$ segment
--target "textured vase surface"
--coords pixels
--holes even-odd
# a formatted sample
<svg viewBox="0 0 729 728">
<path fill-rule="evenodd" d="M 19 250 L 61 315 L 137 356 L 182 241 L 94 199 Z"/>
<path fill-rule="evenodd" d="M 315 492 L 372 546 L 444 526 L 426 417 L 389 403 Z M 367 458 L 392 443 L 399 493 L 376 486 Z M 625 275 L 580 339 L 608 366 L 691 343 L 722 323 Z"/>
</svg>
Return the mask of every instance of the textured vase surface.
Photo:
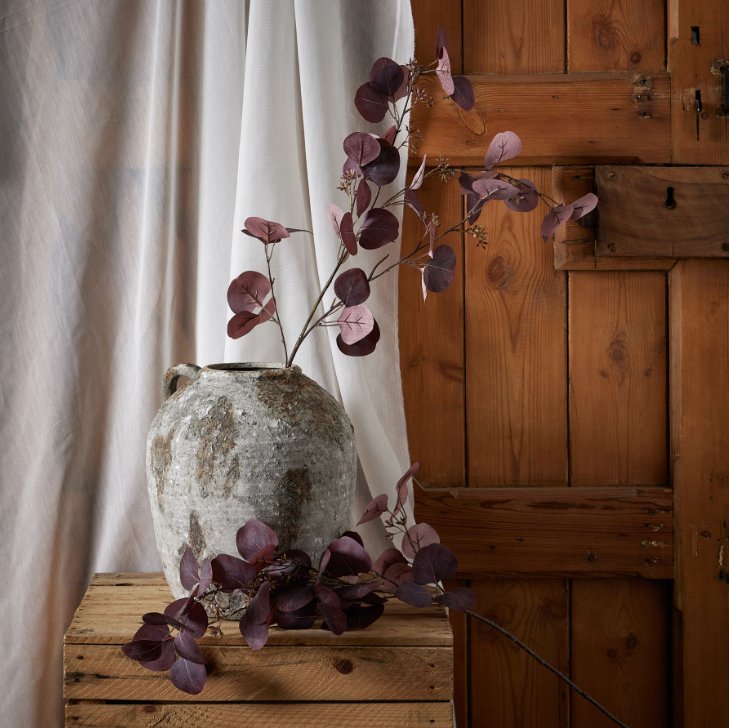
<svg viewBox="0 0 729 728">
<path fill-rule="evenodd" d="M 238 556 L 235 540 L 237 530 L 250 518 L 258 518 L 276 530 L 282 547 L 301 549 L 317 558 L 329 542 L 348 528 L 356 475 L 356 450 L 352 425 L 340 403 L 296 367 L 262 364 L 223 364 L 200 368 L 190 364 L 172 367 L 165 376 L 166 400 L 152 422 L 147 445 L 147 467 L 148 487 L 156 537 L 166 578 L 176 599 L 188 594 L 179 581 L 179 559 L 189 543 L 198 559 L 224 553 Z M 177 390 L 177 380 L 182 376 L 192 379 L 188 385 Z"/>
</svg>

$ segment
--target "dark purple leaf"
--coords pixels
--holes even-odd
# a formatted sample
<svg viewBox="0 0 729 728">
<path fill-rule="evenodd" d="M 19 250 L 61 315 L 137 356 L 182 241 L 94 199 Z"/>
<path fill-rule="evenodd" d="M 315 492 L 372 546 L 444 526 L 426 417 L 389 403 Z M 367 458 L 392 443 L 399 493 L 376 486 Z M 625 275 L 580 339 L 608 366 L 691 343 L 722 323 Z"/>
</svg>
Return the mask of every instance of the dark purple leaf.
<svg viewBox="0 0 729 728">
<path fill-rule="evenodd" d="M 446 48 L 442 46 L 436 69 L 436 74 L 443 90 L 448 96 L 452 95 L 455 91 L 455 87 L 453 79 L 451 75 L 451 66 L 449 56 Z"/>
<path fill-rule="evenodd" d="M 559 226 L 569 220 L 573 212 L 573 204 L 560 204 L 550 210 L 544 217 L 541 228 L 542 239 L 546 241 L 551 235 L 552 236 Z"/>
<path fill-rule="evenodd" d="M 408 483 L 412 477 L 418 473 L 419 469 L 419 462 L 415 462 L 410 467 L 401 477 L 398 481 L 396 485 L 397 501 L 393 513 L 397 513 L 398 511 L 402 511 L 403 507 L 407 500 L 408 496 Z"/>
<path fill-rule="evenodd" d="M 343 143 L 344 150 L 348 157 L 360 166 L 363 166 L 377 158 L 380 152 L 378 141 L 372 135 L 362 132 L 354 132 L 346 137 Z"/>
<path fill-rule="evenodd" d="M 457 561 L 453 553 L 445 546 L 439 543 L 432 543 L 419 549 L 414 558 L 412 571 L 414 581 L 419 584 L 425 584 L 434 583 L 455 577 L 457 569 Z"/>
<path fill-rule="evenodd" d="M 325 572 L 331 558 L 331 553 L 329 549 L 325 549 L 322 553 L 320 558 L 319 569 L 320 576 Z"/>
<path fill-rule="evenodd" d="M 370 187 L 366 180 L 362 179 L 357 186 L 356 199 L 356 211 L 359 218 L 369 207 L 372 197 Z"/>
<path fill-rule="evenodd" d="M 344 212 L 336 205 L 332 203 L 327 206 L 327 214 L 333 229 L 338 237 L 341 237 L 340 227 Z"/>
<path fill-rule="evenodd" d="M 348 626 L 348 621 L 347 616 L 343 610 L 338 606 L 321 603 L 319 607 L 327 628 L 335 635 L 339 635 L 346 631 Z"/>
<path fill-rule="evenodd" d="M 169 627 L 165 624 L 143 624 L 134 635 L 133 640 L 163 641 L 170 637 Z"/>
<path fill-rule="evenodd" d="M 588 193 L 571 203 L 574 209 L 570 217 L 571 220 L 577 220 L 583 217 L 593 210 L 598 205 L 598 199 L 596 195 L 592 193 Z"/>
<path fill-rule="evenodd" d="M 330 606 L 341 607 L 341 600 L 334 590 L 322 584 L 316 584 L 314 587 L 315 593 L 318 600 L 321 604 L 325 604 Z"/>
<path fill-rule="evenodd" d="M 161 625 L 168 625 L 181 630 L 185 628 L 184 624 L 173 617 L 166 614 L 162 614 L 157 612 L 150 612 L 142 615 L 142 619 L 145 624 L 158 626 Z M 187 602 L 187 599 L 178 600 L 178 601 Z M 175 604 L 178 602 L 174 602 L 171 604 Z"/>
<path fill-rule="evenodd" d="M 347 629 L 352 630 L 363 629 L 369 626 L 382 616 L 384 609 L 384 605 L 380 603 L 370 606 L 360 606 L 352 607 L 346 610 L 347 622 Z"/>
<path fill-rule="evenodd" d="M 349 537 L 343 536 L 330 543 L 328 547 L 331 557 L 327 567 L 327 573 L 335 577 L 347 575 L 356 575 L 370 570 L 372 563 L 368 554 L 361 544 Z"/>
<path fill-rule="evenodd" d="M 352 345 L 347 345 L 342 339 L 341 335 L 338 335 L 336 340 L 337 346 L 342 353 L 348 356 L 352 356 L 356 357 L 369 355 L 374 351 L 380 338 L 380 330 L 376 320 L 373 329 L 369 334 L 359 341 Z"/>
<path fill-rule="evenodd" d="M 311 567 L 311 558 L 306 552 L 296 549 L 291 549 L 286 552 L 286 556 L 290 561 L 296 565 L 300 565 L 308 569 Z"/>
<path fill-rule="evenodd" d="M 212 578 L 212 571 L 211 560 L 208 558 L 204 558 L 200 565 L 199 592 L 198 590 L 199 595 L 203 595 L 210 585 Z"/>
<path fill-rule="evenodd" d="M 539 200 L 538 193 L 533 183 L 527 179 L 518 179 L 516 185 L 518 192 L 516 196 L 511 199 L 504 200 L 504 204 L 510 209 L 517 212 L 529 212 L 537 207 Z"/>
<path fill-rule="evenodd" d="M 499 179 L 481 177 L 473 181 L 472 190 L 477 193 L 482 197 L 487 197 L 491 199 L 503 200 L 511 198 L 517 195 L 518 191 L 516 187 L 509 183 Z"/>
<path fill-rule="evenodd" d="M 421 219 L 424 213 L 424 208 L 417 193 L 411 189 L 406 189 L 404 195 L 404 201 Z"/>
<path fill-rule="evenodd" d="M 364 547 L 364 542 L 360 534 L 355 531 L 348 530 L 340 534 L 340 538 L 345 536 L 351 538 Z"/>
<path fill-rule="evenodd" d="M 189 631 L 193 637 L 201 637 L 207 629 L 208 623 L 208 617 L 202 604 L 193 600 L 187 599 L 182 599 L 172 602 L 165 610 L 165 615 L 181 624 L 183 629 Z"/>
<path fill-rule="evenodd" d="M 276 608 L 283 612 L 291 612 L 299 610 L 311 602 L 314 598 L 314 591 L 309 583 L 307 582 L 301 584 L 295 584 L 279 594 L 276 599 Z"/>
<path fill-rule="evenodd" d="M 205 659 L 195 639 L 187 632 L 182 632 L 174 638 L 174 646 L 175 650 L 180 657 L 191 662 L 203 665 L 205 664 Z"/>
<path fill-rule="evenodd" d="M 377 158 L 362 168 L 365 178 L 378 186 L 383 186 L 390 183 L 396 178 L 400 168 L 400 155 L 397 149 L 391 144 L 383 139 L 379 139 L 380 153 Z"/>
<path fill-rule="evenodd" d="M 358 525 L 371 521 L 379 517 L 388 510 L 388 498 L 386 494 L 382 494 L 370 501 L 362 516 L 357 524 Z"/>
<path fill-rule="evenodd" d="M 383 551 L 373 565 L 373 571 L 378 574 L 383 575 L 388 567 L 396 563 L 406 563 L 406 560 L 402 553 L 396 548 L 392 547 Z"/>
<path fill-rule="evenodd" d="M 227 333 L 230 338 L 237 339 L 245 335 L 258 325 L 269 321 L 273 316 L 276 309 L 275 302 L 272 298 L 259 313 L 253 313 L 245 311 L 235 314 L 229 321 L 227 327 Z"/>
<path fill-rule="evenodd" d="M 394 95 L 393 100 L 396 101 L 407 96 L 410 80 L 410 72 L 406 65 L 401 65 L 400 67 L 403 73 L 403 79 L 402 83 Z M 394 139 L 394 135 L 393 138 L 389 143 L 393 143 Z"/>
<path fill-rule="evenodd" d="M 412 606 L 419 608 L 427 607 L 432 605 L 432 595 L 425 589 L 412 581 L 407 581 L 400 584 L 395 592 L 398 599 Z"/>
<path fill-rule="evenodd" d="M 359 178 L 363 176 L 363 172 L 360 166 L 355 162 L 349 158 L 347 158 L 343 165 L 342 170 L 342 176 L 351 176 Z"/>
<path fill-rule="evenodd" d="M 469 587 L 458 587 L 434 598 L 436 602 L 453 610 L 460 611 L 468 611 L 473 609 L 475 604 L 475 594 Z"/>
<path fill-rule="evenodd" d="M 269 221 L 259 217 L 250 217 L 245 220 L 243 232 L 248 235 L 256 238 L 260 240 L 265 244 L 273 243 L 285 238 L 289 238 L 289 231 L 284 226 L 277 222 Z"/>
<path fill-rule="evenodd" d="M 199 582 L 199 565 L 190 546 L 187 546 L 182 556 L 179 567 L 180 580 L 184 588 L 189 591 Z"/>
<path fill-rule="evenodd" d="M 341 599 L 352 601 L 356 601 L 361 599 L 371 593 L 379 590 L 379 579 L 372 579 L 367 582 L 363 582 L 340 588 L 337 592 Z"/>
<path fill-rule="evenodd" d="M 154 661 L 160 658 L 162 651 L 163 644 L 161 640 L 146 640 L 135 640 L 122 644 L 121 648 L 123 653 L 130 658 L 139 661 Z"/>
<path fill-rule="evenodd" d="M 454 250 L 449 245 L 440 245 L 434 251 L 432 257 L 424 267 L 422 271 L 423 283 L 426 289 L 433 292 L 441 292 L 447 289 L 453 282 L 455 275 L 455 269 L 456 259 Z"/>
<path fill-rule="evenodd" d="M 249 559 L 250 563 L 260 569 L 261 569 L 272 563 L 277 547 L 275 544 L 268 544 L 252 555 Z"/>
<path fill-rule="evenodd" d="M 522 143 L 520 139 L 514 132 L 506 131 L 497 133 L 492 140 L 487 151 L 485 159 L 485 165 L 488 170 L 495 165 L 517 156 L 521 153 Z"/>
<path fill-rule="evenodd" d="M 256 568 L 244 560 L 229 555 L 221 554 L 212 560 L 213 581 L 226 591 L 242 588 L 254 580 L 256 576 Z"/>
<path fill-rule="evenodd" d="M 349 211 L 343 214 L 340 226 L 340 237 L 345 248 L 350 255 L 357 255 L 357 239 L 353 227 L 353 220 L 352 215 Z"/>
<path fill-rule="evenodd" d="M 466 194 L 473 191 L 472 185 L 475 180 L 473 176 L 467 173 L 463 172 L 459 175 L 459 184 L 461 188 L 463 193 Z"/>
<path fill-rule="evenodd" d="M 380 584 L 388 591 L 394 591 L 392 584 L 397 585 L 412 580 L 412 570 L 410 564 L 406 562 L 398 562 L 388 566 L 383 575 L 383 579 Z"/>
<path fill-rule="evenodd" d="M 340 330 L 340 335 L 344 343 L 348 345 L 354 344 L 362 339 L 370 333 L 374 326 L 374 317 L 366 304 L 360 304 L 358 305 L 344 308 L 337 320 Z"/>
<path fill-rule="evenodd" d="M 149 661 L 140 661 L 140 665 L 145 668 L 154 671 L 161 672 L 168 671 L 176 659 L 176 654 L 174 646 L 174 639 L 169 637 L 163 641 L 160 655 L 157 659 Z"/>
<path fill-rule="evenodd" d="M 388 110 L 388 99 L 387 95 L 377 92 L 369 83 L 364 83 L 357 89 L 354 102 L 358 111 L 365 120 L 371 123 L 378 123 L 384 118 Z"/>
<path fill-rule="evenodd" d="M 228 303 L 233 313 L 251 312 L 263 306 L 271 291 L 271 285 L 269 279 L 264 275 L 256 271 L 245 271 L 230 283 L 227 294 Z"/>
<path fill-rule="evenodd" d="M 241 633 L 249 647 L 253 650 L 261 649 L 266 644 L 268 637 L 268 627 L 271 617 L 269 598 L 271 588 L 269 582 L 264 582 L 250 602 L 240 622 L 239 626 Z"/>
<path fill-rule="evenodd" d="M 170 681 L 179 689 L 189 694 L 199 694 L 203 689 L 207 675 L 205 666 L 183 659 L 178 659 L 171 667 L 169 673 Z"/>
<path fill-rule="evenodd" d="M 373 208 L 366 213 L 360 232 L 360 243 L 361 247 L 367 250 L 371 250 L 379 248 L 396 240 L 399 232 L 399 224 L 397 219 L 390 211 L 383 208 Z"/>
<path fill-rule="evenodd" d="M 408 559 L 413 559 L 418 551 L 426 546 L 440 542 L 440 539 L 436 531 L 428 523 L 417 523 L 411 526 L 403 537 L 401 547 L 402 552 Z"/>
<path fill-rule="evenodd" d="M 345 271 L 338 276 L 334 283 L 334 291 L 339 300 L 346 306 L 353 306 L 363 303 L 369 298 L 370 292 L 370 285 L 366 273 L 360 268 L 354 268 Z"/>
<path fill-rule="evenodd" d="M 313 600 L 303 608 L 299 610 L 291 612 L 283 612 L 277 609 L 273 612 L 273 620 L 281 629 L 308 629 L 312 627 L 317 619 L 316 612 L 316 605 Z"/>
<path fill-rule="evenodd" d="M 400 65 L 389 58 L 383 57 L 376 60 L 373 65 L 370 72 L 369 83 L 370 87 L 383 96 L 394 98 L 403 83 L 405 75 Z"/>
<path fill-rule="evenodd" d="M 451 95 L 452 100 L 464 111 L 469 111 L 475 106 L 475 97 L 473 88 L 469 79 L 464 76 L 453 76 L 454 91 Z"/>
<path fill-rule="evenodd" d="M 278 547 L 278 538 L 276 534 L 268 525 L 257 519 L 254 518 L 247 521 L 238 531 L 236 537 L 236 542 L 239 553 L 246 559 L 249 560 L 260 551 L 269 546 Z"/>
<path fill-rule="evenodd" d="M 292 562 L 287 560 L 282 561 L 277 559 L 263 568 L 262 567 L 261 572 L 275 579 L 281 579 L 294 573 L 298 566 Z"/>
</svg>

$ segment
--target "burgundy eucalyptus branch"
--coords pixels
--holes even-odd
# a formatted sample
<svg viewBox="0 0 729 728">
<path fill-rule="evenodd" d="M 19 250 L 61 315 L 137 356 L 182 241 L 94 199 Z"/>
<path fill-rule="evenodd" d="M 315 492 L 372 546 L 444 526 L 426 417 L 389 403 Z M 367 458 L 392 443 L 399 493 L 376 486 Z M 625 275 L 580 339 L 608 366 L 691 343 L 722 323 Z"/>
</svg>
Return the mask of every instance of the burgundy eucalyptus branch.
<svg viewBox="0 0 729 728">
<path fill-rule="evenodd" d="M 436 75 L 445 94 L 465 112 L 475 106 L 474 90 L 466 76 L 452 76 L 444 32 L 438 29 L 436 61 L 424 66 L 414 60 L 403 66 L 388 58 L 380 58 L 373 64 L 368 81 L 358 88 L 353 103 L 366 122 L 379 123 L 389 115 L 395 123 L 381 136 L 357 131 L 347 136 L 342 145 L 346 156 L 338 189 L 348 196 L 346 211 L 334 204 L 328 205 L 328 217 L 340 243 L 335 268 L 318 293 L 290 353 L 278 311 L 271 265 L 274 247 L 292 233 L 303 232 L 259 217 L 247 217 L 242 232 L 261 241 L 266 249 L 267 276 L 248 270 L 230 282 L 227 301 L 234 314 L 228 324 L 228 336 L 238 339 L 268 320 L 279 326 L 286 366 L 291 366 L 304 340 L 317 327 L 338 326 L 337 347 L 347 356 L 363 356 L 374 352 L 381 331 L 366 303 L 371 283 L 402 264 L 419 270 L 422 280 L 423 296 L 447 290 L 455 278 L 456 255 L 454 249 L 445 242 L 435 245 L 450 234 L 461 233 L 473 236 L 479 246 L 487 245 L 487 232 L 477 223 L 483 209 L 491 201 L 501 201 L 513 212 L 529 213 L 541 203 L 549 207 L 540 227 L 543 240 L 549 239 L 561 224 L 582 218 L 597 205 L 597 197 L 590 192 L 572 203 L 558 203 L 536 188 L 532 181 L 511 176 L 495 167 L 521 154 L 522 142 L 513 131 L 495 134 L 486 152 L 483 171 L 475 174 L 451 167 L 445 159 L 426 172 L 426 157 L 408 185 L 378 204 L 382 191 L 396 179 L 400 170 L 400 148 L 415 146 L 419 135 L 405 124 L 409 111 L 417 104 L 432 106 L 434 100 L 417 82 L 423 76 Z M 424 226 L 423 237 L 411 252 L 378 271 L 385 259 L 381 259 L 367 274 L 360 266 L 343 270 L 344 265 L 361 250 L 373 251 L 396 242 L 400 233 L 398 218 L 388 209 L 394 206 L 408 207 Z M 417 193 L 426 178 L 436 174 L 444 183 L 459 173 L 459 185 L 466 199 L 466 214 L 460 222 L 439 233 L 437 216 L 426 212 Z M 336 298 L 328 308 L 321 305 L 333 285 Z"/>
</svg>

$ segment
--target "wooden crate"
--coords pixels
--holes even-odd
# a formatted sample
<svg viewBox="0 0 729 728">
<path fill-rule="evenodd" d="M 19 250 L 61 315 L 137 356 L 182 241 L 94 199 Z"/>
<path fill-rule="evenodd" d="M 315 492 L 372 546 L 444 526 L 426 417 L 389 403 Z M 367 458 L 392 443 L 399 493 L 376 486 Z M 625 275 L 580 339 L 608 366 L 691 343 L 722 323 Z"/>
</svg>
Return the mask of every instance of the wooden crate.
<svg viewBox="0 0 729 728">
<path fill-rule="evenodd" d="M 140 625 L 143 612 L 160 611 L 170 600 L 169 590 L 161 574 L 116 574 L 96 574 L 64 638 L 66 725 L 103 727 L 164 725 L 170 727 L 254 725 L 261 728 L 288 726 L 327 728 L 366 725 L 372 728 L 415 726 L 451 726 L 453 677 L 452 634 L 444 609 L 416 609 L 395 601 L 388 603 L 385 615 L 368 629 L 346 633 L 338 637 L 322 629 L 287 631 L 272 628 L 267 646 L 257 653 L 247 648 L 234 623 L 225 623 L 223 638 L 207 636 L 200 643 L 212 669 L 203 692 L 193 697 L 175 689 L 164 674 L 146 670 L 122 654 L 119 646 L 130 639 Z"/>
</svg>

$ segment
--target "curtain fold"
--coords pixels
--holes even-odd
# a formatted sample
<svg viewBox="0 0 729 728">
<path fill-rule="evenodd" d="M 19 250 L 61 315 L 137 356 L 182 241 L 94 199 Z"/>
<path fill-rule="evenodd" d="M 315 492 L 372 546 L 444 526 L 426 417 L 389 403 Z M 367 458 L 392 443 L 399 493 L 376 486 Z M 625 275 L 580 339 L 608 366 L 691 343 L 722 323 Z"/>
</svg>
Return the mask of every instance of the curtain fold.
<svg viewBox="0 0 729 728">
<path fill-rule="evenodd" d="M 147 429 L 161 401 L 161 375 L 173 362 L 281 359 L 277 329 L 262 326 L 246 341 L 226 342 L 226 291 L 231 275 L 260 264 L 260 253 L 240 231 L 244 217 L 256 214 L 315 232 L 281 249 L 276 271 L 282 309 L 292 333 L 301 319 L 302 300 L 327 274 L 336 245 L 323 208 L 336 198 L 343 137 L 368 126 L 355 118 L 352 95 L 379 54 L 406 60 L 412 55 L 413 36 L 409 5 L 405 0 L 352 3 L 345 0 L 186 0 L 0 0 L 0 221 L 0 558 L 10 576 L 0 600 L 6 623 L 2 639 L 0 723 L 17 728 L 62 725 L 62 635 L 93 571 L 159 570 L 146 493 L 145 444 Z M 383 336 L 374 358 L 346 361 L 324 330 L 302 348 L 301 367 L 343 400 L 356 426 L 363 476 L 358 497 L 389 490 L 408 461 L 397 359 L 396 278 L 374 293 Z"/>
</svg>

